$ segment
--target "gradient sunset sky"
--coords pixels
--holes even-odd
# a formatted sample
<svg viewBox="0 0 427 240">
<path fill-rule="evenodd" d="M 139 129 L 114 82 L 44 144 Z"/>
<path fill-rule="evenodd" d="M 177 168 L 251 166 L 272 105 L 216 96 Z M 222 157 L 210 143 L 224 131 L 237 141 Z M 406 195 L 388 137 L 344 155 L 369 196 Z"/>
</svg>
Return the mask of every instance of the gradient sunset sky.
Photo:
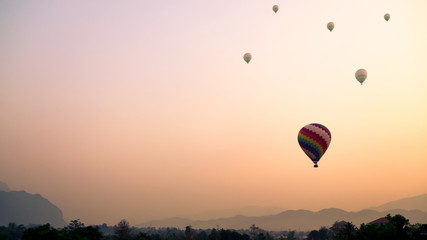
<svg viewBox="0 0 427 240">
<path fill-rule="evenodd" d="M 104 0 L 24 1 L 0 0 L 0 181 L 6 182 L 11 189 L 41 194 L 61 209 L 66 220 L 78 219 L 87 224 L 114 224 L 124 218 L 134 225 L 148 220 L 179 216 L 184 217 L 201 212 L 250 206 L 276 206 L 285 209 L 317 210 L 332 207 L 355 211 L 398 199 L 426 193 L 427 174 L 427 0 L 217 0 L 213 1 L 195 0 L 132 0 L 120 1 Z M 302 127 L 312 122 L 324 124 L 332 133 L 332 142 L 316 169 L 298 145 L 297 134 Z M 360 67 L 368 70 L 368 78 L 362 86 L 353 75 Z M 251 52 L 254 58 L 248 65 L 242 60 L 245 52 Z M 325 24 L 335 22 L 335 29 L 329 33 Z M 276 3 L 280 8 L 276 15 L 271 8 Z M 391 18 L 387 23 L 382 16 L 390 12 Z"/>
</svg>

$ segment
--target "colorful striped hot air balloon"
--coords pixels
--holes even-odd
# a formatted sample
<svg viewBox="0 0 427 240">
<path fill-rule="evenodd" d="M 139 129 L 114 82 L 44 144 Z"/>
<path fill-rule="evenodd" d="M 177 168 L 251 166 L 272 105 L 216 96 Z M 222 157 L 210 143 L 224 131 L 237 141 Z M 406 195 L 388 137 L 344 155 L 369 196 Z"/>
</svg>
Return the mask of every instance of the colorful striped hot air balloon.
<svg viewBox="0 0 427 240">
<path fill-rule="evenodd" d="M 329 130 L 324 126 L 320 124 L 316 123 L 312 123 L 305 126 L 299 131 L 298 136 L 298 141 L 300 146 L 305 153 L 314 163 L 314 168 L 318 167 L 317 163 L 326 151 L 330 143 L 331 139 L 331 134 Z"/>
<path fill-rule="evenodd" d="M 251 61 L 252 57 L 252 54 L 250 53 L 245 53 L 243 57 L 244 61 L 248 63 L 247 64 Z"/>
<path fill-rule="evenodd" d="M 390 17 L 390 15 L 391 14 L 387 13 L 384 15 L 384 19 L 387 21 L 389 21 Z"/>
<path fill-rule="evenodd" d="M 366 79 L 368 74 L 366 70 L 364 69 L 360 69 L 356 71 L 355 76 L 358 81 L 359 81 L 362 85 L 363 83 Z"/>
<path fill-rule="evenodd" d="M 274 5 L 272 8 L 275 13 L 277 13 L 278 9 L 279 11 L 279 6 L 278 5 Z"/>
<path fill-rule="evenodd" d="M 328 30 L 332 31 L 334 28 L 334 23 L 333 22 L 329 22 L 327 25 Z"/>
</svg>

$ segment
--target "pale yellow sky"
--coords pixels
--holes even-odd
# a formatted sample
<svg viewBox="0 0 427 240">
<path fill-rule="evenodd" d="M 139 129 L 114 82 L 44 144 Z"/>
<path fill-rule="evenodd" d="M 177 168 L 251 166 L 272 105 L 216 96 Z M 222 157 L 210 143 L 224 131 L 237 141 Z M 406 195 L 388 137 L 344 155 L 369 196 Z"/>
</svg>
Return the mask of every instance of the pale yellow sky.
<svg viewBox="0 0 427 240">
<path fill-rule="evenodd" d="M 66 220 L 79 218 L 87 224 L 115 223 L 124 218 L 136 224 L 149 220 L 177 216 L 187 216 L 200 212 L 249 206 L 276 206 L 286 209 L 318 210 L 329 207 L 358 210 L 397 199 L 425 193 L 427 162 L 427 43 L 427 2 L 423 0 L 361 0 L 356 2 L 347 0 L 263 1 L 129 1 L 42 1 L 0 1 L 0 181 L 6 182 L 13 189 L 39 193 L 61 208 Z M 316 169 L 298 145 L 297 135 L 302 126 L 314 122 L 328 126 L 332 136 L 331 144 Z M 368 78 L 362 86 L 353 75 L 359 67 L 368 70 Z M 245 52 L 252 52 L 253 60 L 247 65 L 242 57 Z M 329 33 L 325 24 L 335 22 L 335 29 Z M 276 3 L 281 8 L 275 15 L 271 8 Z M 391 13 L 389 23 L 383 19 L 384 13 Z"/>
</svg>

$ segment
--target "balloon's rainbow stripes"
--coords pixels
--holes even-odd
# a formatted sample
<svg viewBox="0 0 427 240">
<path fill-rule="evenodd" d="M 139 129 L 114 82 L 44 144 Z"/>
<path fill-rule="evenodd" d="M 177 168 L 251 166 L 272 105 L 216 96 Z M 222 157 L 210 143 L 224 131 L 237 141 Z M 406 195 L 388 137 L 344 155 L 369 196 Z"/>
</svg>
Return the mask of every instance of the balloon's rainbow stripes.
<svg viewBox="0 0 427 240">
<path fill-rule="evenodd" d="M 326 151 L 331 141 L 331 134 L 329 130 L 324 126 L 316 123 L 312 123 L 305 126 L 299 131 L 298 136 L 298 142 L 302 149 L 306 154 L 314 163 L 317 168 L 317 163 Z"/>
</svg>

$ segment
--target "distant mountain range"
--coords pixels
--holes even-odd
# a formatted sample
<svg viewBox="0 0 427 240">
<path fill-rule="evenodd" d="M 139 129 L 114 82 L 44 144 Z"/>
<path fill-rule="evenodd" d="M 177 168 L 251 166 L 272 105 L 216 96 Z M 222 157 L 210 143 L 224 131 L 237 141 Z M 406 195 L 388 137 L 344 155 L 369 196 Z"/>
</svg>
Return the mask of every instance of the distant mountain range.
<svg viewBox="0 0 427 240">
<path fill-rule="evenodd" d="M 24 191 L 10 191 L 10 190 L 5 183 L 0 182 L 0 226 L 6 226 L 12 222 L 18 224 L 28 225 L 31 224 L 42 224 L 49 223 L 53 226 L 58 227 L 62 227 L 66 225 L 61 210 L 39 194 L 31 194 Z"/>
<path fill-rule="evenodd" d="M 330 227 L 337 221 L 343 220 L 354 224 L 358 227 L 362 223 L 367 223 L 389 214 L 393 215 L 400 214 L 409 219 L 411 223 L 427 223 L 427 213 L 417 210 L 403 210 L 399 209 L 383 211 L 368 210 L 364 210 L 357 212 L 348 212 L 340 209 L 330 208 L 315 212 L 304 210 L 289 210 L 278 214 L 254 217 L 239 215 L 227 218 L 221 218 L 210 220 L 200 220 L 194 221 L 183 218 L 171 218 L 163 220 L 146 222 L 137 227 L 176 227 L 182 229 L 190 225 L 196 229 L 220 228 L 229 229 L 247 229 L 253 224 L 265 230 L 298 230 L 302 231 L 309 230 L 318 229 L 323 226 Z"/>
<path fill-rule="evenodd" d="M 237 215 L 254 216 L 262 216 L 276 214 L 285 211 L 285 209 L 278 207 L 269 207 L 251 206 L 247 206 L 247 207 L 235 209 L 229 209 L 210 211 L 202 212 L 197 214 L 193 214 L 183 217 L 185 218 L 201 220 L 207 220 L 221 218 L 225 218 L 232 217 Z"/>
<path fill-rule="evenodd" d="M 384 211 L 388 209 L 396 209 L 415 210 L 413 209 L 424 211 L 422 212 L 427 212 L 427 194 L 423 194 L 418 196 L 406 198 L 394 201 L 389 202 L 385 204 L 376 207 L 372 207 L 369 209 L 380 211 Z"/>
<path fill-rule="evenodd" d="M 367 223 L 381 217 L 391 214 L 391 215 L 400 214 L 409 219 L 411 223 L 427 223 L 427 194 L 422 195 L 390 202 L 373 208 L 355 212 L 348 212 L 340 209 L 332 208 L 326 209 L 316 212 L 305 210 L 289 210 L 274 214 L 268 214 L 263 216 L 243 215 L 228 216 L 220 218 L 213 218 L 209 220 L 192 220 L 184 218 L 170 218 L 162 220 L 146 222 L 137 226 L 142 227 L 173 227 L 184 228 L 189 225 L 195 228 L 203 229 L 220 227 L 226 229 L 247 229 L 253 224 L 266 230 L 286 230 L 291 229 L 303 231 L 317 229 L 323 226 L 331 227 L 334 222 L 343 220 L 354 224 L 358 226 L 362 223 Z M 241 211 L 248 213 L 251 208 L 246 208 Z M 278 210 L 281 208 L 270 208 L 269 210 Z M 257 212 L 262 212 L 262 209 L 258 207 Z"/>
<path fill-rule="evenodd" d="M 190 225 L 194 228 L 199 229 L 217 228 L 218 227 L 226 229 L 247 229 L 253 224 L 265 230 L 297 230 L 301 231 L 317 229 L 323 226 L 330 227 L 336 221 L 343 221 L 351 222 L 358 227 L 362 223 L 367 223 L 389 214 L 393 215 L 400 214 L 409 219 L 411 223 L 427 223 L 427 194 L 417 196 L 390 202 L 376 207 L 356 212 L 349 212 L 335 208 L 330 208 L 315 212 L 304 210 L 293 210 L 283 211 L 283 209 L 276 207 L 248 207 L 235 210 L 229 210 L 208 212 L 192 215 L 188 218 L 170 218 L 162 220 L 152 221 L 138 225 L 138 227 L 177 227 L 182 229 Z M 56 227 L 62 227 L 66 225 L 61 210 L 39 194 L 31 194 L 24 191 L 11 191 L 5 183 L 0 182 L 0 226 L 4 226 L 11 222 L 27 225 L 32 224 L 42 224 L 49 223 Z"/>
</svg>

